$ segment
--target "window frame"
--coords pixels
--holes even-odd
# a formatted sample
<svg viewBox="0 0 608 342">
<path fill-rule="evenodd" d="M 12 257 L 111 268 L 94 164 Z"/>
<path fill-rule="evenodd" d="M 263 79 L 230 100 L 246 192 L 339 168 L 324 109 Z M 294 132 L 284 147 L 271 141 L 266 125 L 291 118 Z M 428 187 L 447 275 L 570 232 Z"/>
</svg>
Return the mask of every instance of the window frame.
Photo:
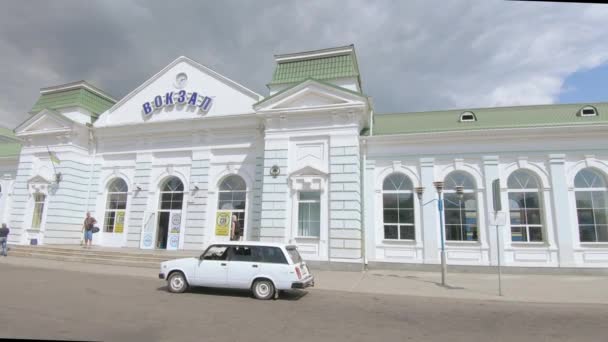
<svg viewBox="0 0 608 342">
<path fill-rule="evenodd" d="M 578 236 L 580 244 L 601 245 L 608 244 L 608 233 L 606 233 L 607 239 L 599 241 L 598 226 L 605 226 L 607 231 L 608 229 L 608 222 L 604 223 L 597 223 L 596 216 L 597 216 L 596 211 L 604 210 L 605 219 L 608 219 L 608 182 L 605 176 L 602 172 L 590 167 L 585 167 L 577 172 L 574 179 L 574 185 L 573 189 L 574 195 L 574 206 L 578 231 Z M 591 212 L 593 224 L 583 224 L 583 226 L 593 226 L 594 235 L 595 237 L 594 241 L 582 241 L 581 226 L 579 212 L 583 210 Z M 576 178 L 584 171 L 589 171 L 602 180 L 605 186 L 576 187 Z M 591 208 L 579 208 L 579 200 L 577 194 L 581 193 L 590 193 L 591 203 Z M 604 195 L 604 199 L 607 207 L 601 208 L 596 208 L 594 205 L 594 193 L 599 193 Z"/>
<path fill-rule="evenodd" d="M 44 225 L 44 221 L 45 221 L 44 217 L 46 210 L 46 206 L 47 194 L 40 192 L 36 192 L 31 195 L 33 196 L 32 203 L 32 213 L 30 225 L 30 229 L 37 231 L 41 231 Z M 40 212 L 38 216 L 39 221 L 36 228 L 34 226 L 34 219 L 37 217 L 36 212 L 37 206 L 40 203 Z M 37 200 L 38 196 L 42 196 L 42 201 Z"/>
<path fill-rule="evenodd" d="M 477 195 L 477 187 L 474 177 L 468 172 L 460 170 L 453 170 L 446 175 L 444 179 L 444 187 L 442 196 L 444 200 L 443 211 L 444 218 L 445 238 L 446 242 L 453 243 L 476 243 L 480 242 L 479 221 L 479 205 Z M 470 195 L 475 203 L 475 209 L 466 209 L 466 201 L 461 201 L 459 198 L 459 207 L 450 208 L 450 206 L 455 206 L 456 202 L 450 201 L 452 204 L 446 201 L 445 196 L 446 194 L 453 195 L 457 195 L 457 193 L 456 186 L 462 186 L 463 188 L 463 196 Z M 465 220 L 468 212 L 475 212 L 475 228 L 473 234 L 476 238 L 472 240 L 464 239 L 465 226 L 470 226 L 467 224 L 463 223 L 463 212 Z M 465 176 L 472 185 L 469 187 L 464 187 L 466 182 L 460 185 L 457 185 L 453 188 L 448 186 L 448 178 L 458 173 L 459 173 Z M 461 239 L 448 239 L 448 226 L 457 226 L 460 234 Z M 452 212 L 454 211 L 458 211 L 459 219 L 459 224 L 448 224 L 448 212 Z"/>
<path fill-rule="evenodd" d="M 388 174 L 382 179 L 381 198 L 380 197 L 381 205 L 381 232 L 383 241 L 396 242 L 415 242 L 417 237 L 416 212 L 415 193 L 413 187 L 413 183 L 410 177 L 402 172 L 396 171 Z M 407 210 L 411 210 L 412 223 L 400 223 L 399 213 L 401 209 L 399 206 L 400 200 L 399 194 L 410 194 L 412 206 L 404 209 Z M 403 176 L 410 186 L 405 189 L 395 190 L 385 190 L 385 183 L 391 176 L 399 175 Z M 397 208 L 386 208 L 385 201 L 385 195 L 397 194 Z M 397 210 L 397 222 L 385 222 L 385 210 Z M 386 234 L 387 226 L 397 227 L 397 238 L 388 238 Z M 401 233 L 402 227 L 405 227 L 413 233 L 413 238 L 401 238 L 402 234 Z"/>
<path fill-rule="evenodd" d="M 106 188 L 106 201 L 104 209 L 103 232 L 115 234 L 116 218 L 118 212 L 124 212 L 123 217 L 123 232 L 117 234 L 123 234 L 126 228 L 126 220 L 128 201 L 128 183 L 123 179 L 118 177 L 111 180 Z M 124 209 L 112 208 L 108 208 L 112 195 L 124 195 Z M 126 187 L 124 191 L 117 192 L 115 191 L 110 191 L 113 185 L 118 181 L 122 181 Z M 111 230 L 108 230 L 108 226 L 107 224 L 110 213 L 113 213 Z"/>
<path fill-rule="evenodd" d="M 534 172 L 524 169 L 518 169 L 509 174 L 507 181 L 507 190 L 508 216 L 510 240 L 510 244 L 524 244 L 528 245 L 543 244 L 548 243 L 548 238 L 546 228 L 545 210 L 542 181 Z M 536 188 L 527 188 L 522 186 L 521 188 L 513 188 L 509 186 L 509 180 L 518 173 L 524 173 L 535 179 L 536 184 Z M 511 207 L 511 194 L 524 194 L 524 207 L 522 208 L 515 209 Z M 538 208 L 534 208 L 528 207 L 525 201 L 526 197 L 525 196 L 526 193 L 533 193 L 537 194 Z M 525 219 L 525 223 L 515 224 L 512 223 L 512 213 L 517 211 L 520 212 L 520 220 L 522 210 L 524 211 Z M 528 214 L 529 210 L 538 210 L 539 224 L 528 224 Z M 541 241 L 530 241 L 530 227 L 535 228 L 540 228 L 541 237 Z M 525 240 L 513 240 L 513 228 L 519 228 L 525 230 Z M 517 183 L 521 185 L 521 181 Z"/>
<path fill-rule="evenodd" d="M 236 215 L 239 222 L 241 226 L 242 234 L 242 241 L 246 240 L 247 232 L 247 223 L 248 217 L 247 213 L 248 207 L 248 199 L 249 189 L 247 183 L 244 178 L 240 175 L 236 174 L 231 174 L 219 180 L 217 187 L 217 197 L 216 214 L 222 212 L 226 212 L 230 213 L 231 221 L 232 223 L 232 215 Z M 221 209 L 220 206 L 222 202 L 221 197 L 223 193 L 243 193 L 244 199 L 244 205 L 242 209 Z M 232 177 L 237 177 L 241 180 L 244 185 L 244 189 L 230 190 L 222 190 L 222 185 Z M 234 202 L 234 197 L 232 194 L 230 202 Z M 230 230 L 228 237 L 232 236 Z M 232 229 L 232 226 L 229 228 Z"/>
<path fill-rule="evenodd" d="M 321 219 L 322 213 L 321 203 L 322 191 L 297 191 L 297 232 L 296 237 L 299 238 L 320 239 L 321 231 Z M 319 206 L 318 213 L 318 221 L 306 221 L 309 222 L 318 222 L 318 230 L 317 235 L 305 235 L 301 233 L 301 228 L 300 224 L 304 221 L 300 221 L 300 216 L 302 212 L 301 204 L 313 204 L 317 202 Z M 318 195 L 318 199 L 316 198 L 313 200 L 301 200 L 301 193 L 313 193 Z M 308 213 L 310 214 L 310 209 Z M 309 214 L 308 218 L 310 218 Z"/>
</svg>

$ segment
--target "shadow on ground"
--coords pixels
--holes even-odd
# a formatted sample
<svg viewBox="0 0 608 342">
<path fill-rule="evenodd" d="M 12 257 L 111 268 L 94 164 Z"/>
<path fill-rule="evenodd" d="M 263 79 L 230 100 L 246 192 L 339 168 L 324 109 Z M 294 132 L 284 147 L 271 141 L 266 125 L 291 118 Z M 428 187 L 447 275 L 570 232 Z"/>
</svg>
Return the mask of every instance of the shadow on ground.
<svg viewBox="0 0 608 342">
<path fill-rule="evenodd" d="M 250 290 L 228 289 L 219 288 L 197 287 L 193 287 L 188 289 L 187 293 L 206 295 L 221 296 L 233 297 L 250 298 L 254 299 L 254 298 Z M 278 300 L 282 300 L 293 301 L 299 300 L 308 294 L 308 292 L 303 290 L 290 290 L 288 291 L 280 291 Z M 159 291 L 168 292 L 167 286 L 162 286 L 156 289 Z"/>
</svg>

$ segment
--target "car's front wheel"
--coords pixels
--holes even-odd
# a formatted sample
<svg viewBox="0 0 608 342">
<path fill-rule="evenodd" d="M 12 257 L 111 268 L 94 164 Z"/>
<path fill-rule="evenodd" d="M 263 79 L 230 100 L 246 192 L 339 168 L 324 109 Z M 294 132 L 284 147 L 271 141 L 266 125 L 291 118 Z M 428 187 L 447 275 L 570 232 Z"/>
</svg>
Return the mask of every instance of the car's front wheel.
<svg viewBox="0 0 608 342">
<path fill-rule="evenodd" d="M 169 276 L 168 281 L 168 288 L 170 292 L 175 293 L 182 293 L 186 291 L 188 287 L 188 285 L 185 277 L 183 273 L 181 272 L 174 272 Z"/>
<path fill-rule="evenodd" d="M 272 298 L 275 293 L 275 289 L 273 283 L 269 280 L 265 279 L 261 279 L 255 281 L 252 287 L 252 291 L 255 298 L 263 300 L 267 300 Z"/>
</svg>

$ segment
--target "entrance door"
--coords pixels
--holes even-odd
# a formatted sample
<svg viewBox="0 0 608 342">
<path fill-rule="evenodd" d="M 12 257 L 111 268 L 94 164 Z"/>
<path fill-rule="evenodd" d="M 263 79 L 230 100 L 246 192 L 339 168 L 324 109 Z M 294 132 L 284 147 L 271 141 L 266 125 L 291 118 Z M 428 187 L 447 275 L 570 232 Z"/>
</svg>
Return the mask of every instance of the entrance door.
<svg viewBox="0 0 608 342">
<path fill-rule="evenodd" d="M 160 192 L 157 229 L 156 230 L 156 242 L 155 247 L 159 249 L 177 249 L 179 245 L 179 238 L 182 221 L 181 219 L 184 196 L 184 186 L 180 179 L 176 177 L 168 177 L 161 185 Z"/>
<path fill-rule="evenodd" d="M 162 211 L 158 213 L 158 226 L 156 232 L 156 241 L 155 248 L 160 249 L 167 249 L 167 241 L 169 228 L 169 224 L 170 212 L 166 211 Z"/>
<path fill-rule="evenodd" d="M 199 260 L 195 273 L 195 284 L 199 286 L 218 287 L 225 287 L 227 284 L 228 262 L 227 258 L 229 247 L 224 245 L 213 245 L 208 248 L 202 259 Z"/>
</svg>

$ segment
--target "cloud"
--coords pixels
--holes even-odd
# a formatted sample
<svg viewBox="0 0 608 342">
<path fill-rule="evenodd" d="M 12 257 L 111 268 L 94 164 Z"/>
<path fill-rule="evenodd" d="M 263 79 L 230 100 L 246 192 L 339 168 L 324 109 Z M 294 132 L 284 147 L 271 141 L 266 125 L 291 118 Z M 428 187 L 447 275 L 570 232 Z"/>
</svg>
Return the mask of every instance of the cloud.
<svg viewBox="0 0 608 342">
<path fill-rule="evenodd" d="M 140 1 L 66 1 L 57 2 L 37 2 L 35 12 L 29 2 L 7 2 L 0 14 L 0 124 L 12 128 L 25 119 L 38 94 L 39 88 L 84 79 L 88 80 L 118 98 L 125 95 L 178 56 L 186 55 L 262 94 L 268 94 L 265 85 L 273 75 L 273 54 L 301 51 L 355 43 L 366 94 L 373 97 L 377 113 L 556 102 L 568 74 L 598 66 L 608 61 L 608 29 L 604 24 L 608 19 L 608 7 L 597 5 L 509 2 L 494 0 L 434 0 L 379 2 L 359 1 L 266 1 L 262 2 Z"/>
</svg>

